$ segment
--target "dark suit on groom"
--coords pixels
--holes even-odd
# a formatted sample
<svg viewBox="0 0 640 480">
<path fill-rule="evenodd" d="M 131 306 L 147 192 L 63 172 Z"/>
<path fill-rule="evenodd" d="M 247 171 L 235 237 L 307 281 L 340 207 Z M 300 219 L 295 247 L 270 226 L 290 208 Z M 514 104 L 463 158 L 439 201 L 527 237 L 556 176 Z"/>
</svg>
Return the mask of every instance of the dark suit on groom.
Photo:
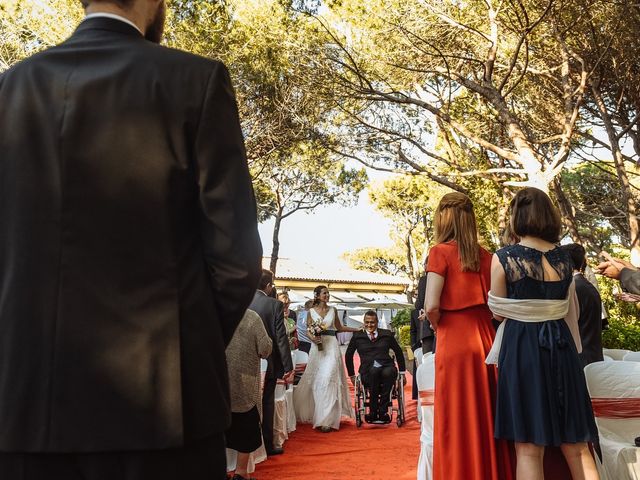
<svg viewBox="0 0 640 480">
<path fill-rule="evenodd" d="M 394 365 L 394 361 L 388 353 L 393 349 L 400 372 L 405 370 L 405 362 L 402 350 L 391 331 L 378 328 L 376 338 L 372 341 L 369 334 L 365 331 L 354 332 L 345 353 L 345 362 L 349 377 L 354 377 L 354 366 L 353 357 L 355 352 L 359 354 L 360 362 L 359 372 L 365 385 L 370 388 L 370 409 L 373 414 L 387 412 L 387 400 L 396 378 L 397 371 Z"/>
<path fill-rule="evenodd" d="M 256 210 L 235 100 L 227 70 L 222 63 L 150 43 L 133 26 L 114 18 L 97 17 L 85 20 L 67 41 L 19 63 L 0 76 L 0 378 L 0 452 L 128 452 L 178 448 L 214 436 L 222 441 L 230 416 L 225 348 L 251 299 L 260 276 L 262 251 L 257 231 Z M 163 472 L 169 478 L 196 478 L 176 472 Z"/>
</svg>

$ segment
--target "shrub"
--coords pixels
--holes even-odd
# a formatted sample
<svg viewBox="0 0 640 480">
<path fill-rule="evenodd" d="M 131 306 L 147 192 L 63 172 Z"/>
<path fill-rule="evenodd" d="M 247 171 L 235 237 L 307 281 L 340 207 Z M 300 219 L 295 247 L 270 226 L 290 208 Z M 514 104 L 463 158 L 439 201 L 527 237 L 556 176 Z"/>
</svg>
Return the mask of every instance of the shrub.
<svg viewBox="0 0 640 480">
<path fill-rule="evenodd" d="M 619 283 L 618 281 L 599 276 L 598 279 L 602 298 L 608 313 L 609 328 L 603 331 L 603 347 L 608 348 L 624 349 L 635 351 L 640 351 L 640 322 L 638 322 L 638 309 L 635 304 L 628 302 L 623 302 L 616 299 L 614 295 L 619 289 Z"/>
<path fill-rule="evenodd" d="M 411 346 L 410 339 L 410 325 L 401 325 L 398 330 L 398 342 L 403 349 L 407 346 Z"/>
<path fill-rule="evenodd" d="M 397 329 L 403 325 L 410 325 L 411 319 L 411 313 L 412 309 L 407 308 L 398 311 L 395 316 L 391 320 L 390 325 L 393 329 Z"/>
</svg>

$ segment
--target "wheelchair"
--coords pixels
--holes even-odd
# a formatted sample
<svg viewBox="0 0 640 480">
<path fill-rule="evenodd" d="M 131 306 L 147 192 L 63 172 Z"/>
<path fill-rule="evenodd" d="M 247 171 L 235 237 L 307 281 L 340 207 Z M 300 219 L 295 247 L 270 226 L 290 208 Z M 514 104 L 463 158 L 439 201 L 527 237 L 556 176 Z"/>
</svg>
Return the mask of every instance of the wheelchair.
<svg viewBox="0 0 640 480">
<path fill-rule="evenodd" d="M 401 427 L 405 422 L 404 372 L 398 372 L 395 382 L 391 390 L 388 412 L 392 422 L 395 414 L 396 426 Z M 358 373 L 354 385 L 354 406 L 356 421 L 356 426 L 359 428 L 365 420 L 365 413 L 369 406 L 369 389 L 365 387 L 360 375 Z M 376 424 L 381 422 L 370 422 Z"/>
</svg>

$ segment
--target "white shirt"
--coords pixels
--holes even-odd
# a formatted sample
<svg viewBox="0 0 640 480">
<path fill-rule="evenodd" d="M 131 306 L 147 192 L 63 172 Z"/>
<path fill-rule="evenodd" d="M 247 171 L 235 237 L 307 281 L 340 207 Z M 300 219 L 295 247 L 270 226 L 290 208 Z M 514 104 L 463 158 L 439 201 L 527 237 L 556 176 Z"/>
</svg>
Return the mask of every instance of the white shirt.
<svg viewBox="0 0 640 480">
<path fill-rule="evenodd" d="M 128 19 L 119 15 L 114 14 L 105 12 L 97 12 L 86 15 L 83 21 L 91 18 L 95 18 L 102 17 L 109 18 L 121 21 L 130 25 L 140 32 L 144 37 L 144 34 L 137 25 Z"/>
</svg>

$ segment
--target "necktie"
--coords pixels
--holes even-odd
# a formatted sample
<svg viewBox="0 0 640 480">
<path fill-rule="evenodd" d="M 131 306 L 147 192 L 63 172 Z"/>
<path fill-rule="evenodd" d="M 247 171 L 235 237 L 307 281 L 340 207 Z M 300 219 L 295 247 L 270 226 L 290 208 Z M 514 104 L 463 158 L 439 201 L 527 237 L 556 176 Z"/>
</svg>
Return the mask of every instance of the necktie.
<svg viewBox="0 0 640 480">
<path fill-rule="evenodd" d="M 370 338 L 372 342 L 375 342 L 376 341 L 376 337 L 374 332 L 371 332 L 370 334 Z"/>
</svg>

